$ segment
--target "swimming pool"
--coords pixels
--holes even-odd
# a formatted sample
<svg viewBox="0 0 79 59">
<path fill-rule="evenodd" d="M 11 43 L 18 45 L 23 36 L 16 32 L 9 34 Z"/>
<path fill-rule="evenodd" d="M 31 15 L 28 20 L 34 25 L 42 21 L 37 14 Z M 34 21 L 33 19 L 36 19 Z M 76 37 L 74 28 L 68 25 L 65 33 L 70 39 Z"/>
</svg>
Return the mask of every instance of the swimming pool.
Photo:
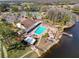
<svg viewBox="0 0 79 59">
<path fill-rule="evenodd" d="M 35 31 L 35 35 L 40 35 L 46 31 L 44 30 L 46 30 L 48 29 L 44 26 L 39 26 Z"/>
</svg>

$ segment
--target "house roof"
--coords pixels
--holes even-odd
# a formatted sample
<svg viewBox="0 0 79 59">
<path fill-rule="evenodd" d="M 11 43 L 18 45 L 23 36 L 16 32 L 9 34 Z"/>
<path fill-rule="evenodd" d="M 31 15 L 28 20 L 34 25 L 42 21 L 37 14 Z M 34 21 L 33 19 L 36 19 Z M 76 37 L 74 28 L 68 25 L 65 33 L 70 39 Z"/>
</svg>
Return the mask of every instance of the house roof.
<svg viewBox="0 0 79 59">
<path fill-rule="evenodd" d="M 26 28 L 28 28 L 32 26 L 33 25 L 35 24 L 33 23 L 37 23 L 33 20 L 29 19 L 26 19 L 22 21 L 21 24 Z"/>
<path fill-rule="evenodd" d="M 16 25 L 18 28 L 25 29 L 25 27 L 19 23 L 16 24 Z"/>
<path fill-rule="evenodd" d="M 28 37 L 23 40 L 30 44 L 34 44 L 36 40 L 32 37 Z"/>
</svg>

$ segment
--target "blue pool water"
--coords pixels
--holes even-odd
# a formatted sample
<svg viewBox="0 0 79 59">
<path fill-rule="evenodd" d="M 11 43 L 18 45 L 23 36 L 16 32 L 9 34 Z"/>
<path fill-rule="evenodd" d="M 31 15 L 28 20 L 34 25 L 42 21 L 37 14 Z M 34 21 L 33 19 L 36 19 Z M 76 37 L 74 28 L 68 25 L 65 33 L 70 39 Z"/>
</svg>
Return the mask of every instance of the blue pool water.
<svg viewBox="0 0 79 59">
<path fill-rule="evenodd" d="M 41 35 L 43 32 L 44 34 L 44 32 L 47 28 L 44 26 L 39 26 L 35 31 L 36 36 L 37 35 Z"/>
</svg>

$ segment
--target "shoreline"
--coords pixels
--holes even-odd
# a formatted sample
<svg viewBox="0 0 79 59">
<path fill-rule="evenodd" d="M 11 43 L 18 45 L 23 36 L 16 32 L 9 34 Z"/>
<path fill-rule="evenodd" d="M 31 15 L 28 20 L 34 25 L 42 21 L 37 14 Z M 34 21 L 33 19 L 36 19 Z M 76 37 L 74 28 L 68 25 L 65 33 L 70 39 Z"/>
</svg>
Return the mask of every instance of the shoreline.
<svg viewBox="0 0 79 59">
<path fill-rule="evenodd" d="M 51 54 L 51 50 L 53 50 L 59 46 L 59 44 L 60 40 L 58 43 L 51 47 L 50 48 L 49 50 L 48 50 L 40 56 L 37 58 L 45 58 L 45 56 L 49 54 L 50 52 Z"/>
<path fill-rule="evenodd" d="M 60 46 L 59 42 L 61 41 L 62 36 L 61 34 L 61 38 L 57 39 L 60 40 L 55 44 L 51 46 L 48 50 L 41 54 L 42 55 L 37 57 L 39 58 L 45 58 L 45 55 L 49 54 L 51 50 L 55 48 Z"/>
<path fill-rule="evenodd" d="M 64 29 L 64 31 L 68 29 L 70 29 L 75 26 L 75 22 L 70 26 L 66 26 Z"/>
</svg>

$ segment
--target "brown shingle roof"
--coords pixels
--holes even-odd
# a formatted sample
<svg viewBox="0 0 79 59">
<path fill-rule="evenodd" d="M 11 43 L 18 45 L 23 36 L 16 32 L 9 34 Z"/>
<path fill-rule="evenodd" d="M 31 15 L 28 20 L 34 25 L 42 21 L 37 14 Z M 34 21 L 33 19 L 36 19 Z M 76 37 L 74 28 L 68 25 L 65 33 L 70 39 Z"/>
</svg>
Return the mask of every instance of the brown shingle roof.
<svg viewBox="0 0 79 59">
<path fill-rule="evenodd" d="M 25 28 L 29 28 L 30 27 L 35 23 L 37 23 L 35 21 L 30 19 L 25 19 L 27 20 L 23 20 L 21 23 Z"/>
</svg>

